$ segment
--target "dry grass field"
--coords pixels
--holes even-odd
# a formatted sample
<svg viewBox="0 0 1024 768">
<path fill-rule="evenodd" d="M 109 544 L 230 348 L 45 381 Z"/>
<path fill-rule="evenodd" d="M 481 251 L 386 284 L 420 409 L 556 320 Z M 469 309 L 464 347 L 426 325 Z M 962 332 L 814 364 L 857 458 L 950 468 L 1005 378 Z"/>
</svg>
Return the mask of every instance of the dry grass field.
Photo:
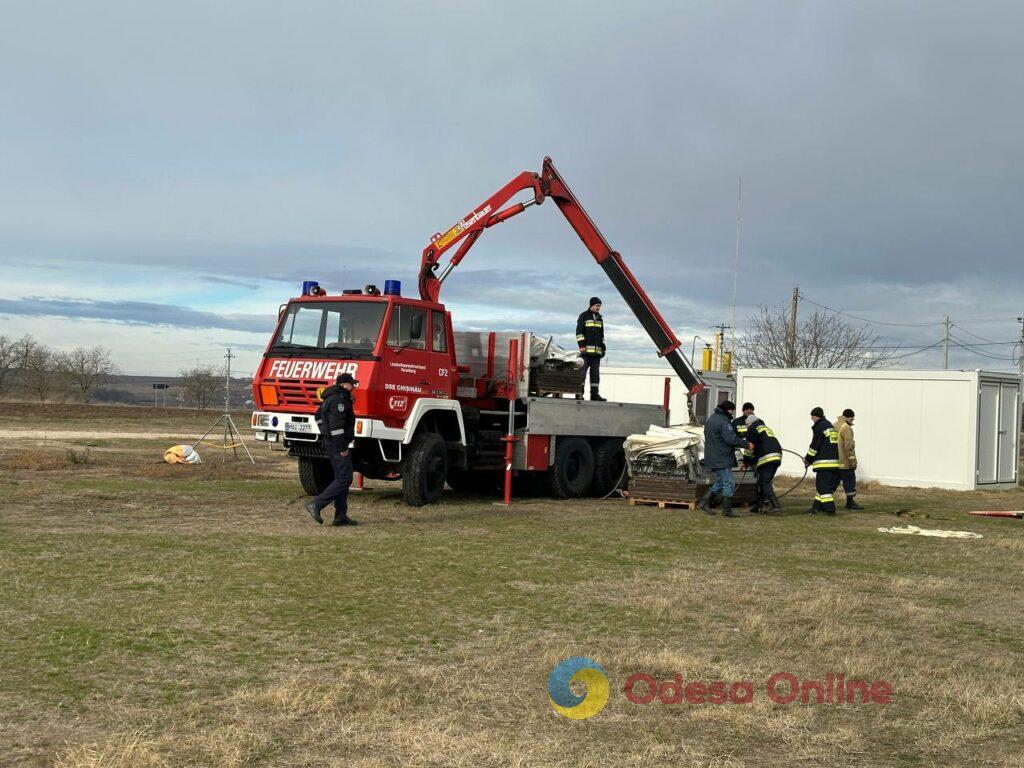
<svg viewBox="0 0 1024 768">
<path fill-rule="evenodd" d="M 1024 522 L 969 518 L 968 509 L 1024 508 L 1024 493 L 952 493 L 871 488 L 860 497 L 869 510 L 828 519 L 803 515 L 809 484 L 787 498 L 788 515 L 727 520 L 676 510 L 629 508 L 622 500 L 562 502 L 524 498 L 507 510 L 484 498 L 451 494 L 435 507 L 407 509 L 393 485 L 375 484 L 352 498 L 357 529 L 316 527 L 301 508 L 293 464 L 259 445 L 256 464 L 220 464 L 208 449 L 202 467 L 171 467 L 158 462 L 169 441 L 62 438 L 8 441 L 0 457 L 0 765 L 70 768 L 184 766 L 839 766 L 1024 765 Z M 67 407 L 54 411 L 14 406 L 19 426 L 59 430 L 174 431 L 195 438 L 214 417 L 186 412 Z M 764 681 L 778 670 L 811 680 L 833 673 L 892 684 L 891 704 L 773 704 L 764 693 Z M 609 674 L 611 693 L 605 709 L 589 720 L 566 720 L 550 707 L 545 684 L 557 661 L 580 654 L 597 660 Z M 751 704 L 633 704 L 622 688 L 635 671 L 666 681 L 753 681 L 756 691 Z M 877 527 L 906 524 L 981 532 L 982 540 L 949 540 L 882 534 Z"/>
</svg>

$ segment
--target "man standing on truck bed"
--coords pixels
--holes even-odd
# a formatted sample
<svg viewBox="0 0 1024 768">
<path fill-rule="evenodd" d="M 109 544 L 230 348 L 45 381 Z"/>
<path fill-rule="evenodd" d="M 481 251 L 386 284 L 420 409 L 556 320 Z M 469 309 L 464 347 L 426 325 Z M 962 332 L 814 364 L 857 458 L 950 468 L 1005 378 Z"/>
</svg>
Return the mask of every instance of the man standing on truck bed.
<svg viewBox="0 0 1024 768">
<path fill-rule="evenodd" d="M 334 473 L 334 479 L 322 493 L 306 503 L 305 508 L 315 522 L 319 524 L 324 523 L 320 512 L 333 502 L 335 507 L 333 526 L 354 525 L 358 524 L 347 516 L 347 499 L 353 476 L 353 468 L 349 447 L 354 438 L 355 415 L 353 409 L 352 391 L 359 383 L 350 373 L 342 373 L 337 378 L 336 384 L 325 389 L 320 397 L 322 401 L 316 416 L 326 451 Z"/>
<path fill-rule="evenodd" d="M 605 354 L 605 349 L 603 327 L 603 318 L 600 313 L 602 303 L 599 297 L 590 297 L 589 308 L 579 315 L 576 330 L 576 337 L 579 349 L 583 362 L 583 379 L 585 384 L 588 371 L 590 376 L 590 400 L 595 401 L 606 401 L 599 393 L 600 373 L 600 360 Z"/>
</svg>

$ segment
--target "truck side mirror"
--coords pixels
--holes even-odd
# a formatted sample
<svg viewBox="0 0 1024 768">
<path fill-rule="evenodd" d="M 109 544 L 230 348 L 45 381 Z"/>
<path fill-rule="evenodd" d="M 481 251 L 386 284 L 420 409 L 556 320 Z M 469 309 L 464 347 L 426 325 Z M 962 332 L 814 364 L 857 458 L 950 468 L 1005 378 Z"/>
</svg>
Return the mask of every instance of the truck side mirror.
<svg viewBox="0 0 1024 768">
<path fill-rule="evenodd" d="M 424 319 L 425 313 L 419 312 L 413 314 L 410 325 L 410 339 L 418 340 L 422 338 L 424 327 Z"/>
</svg>

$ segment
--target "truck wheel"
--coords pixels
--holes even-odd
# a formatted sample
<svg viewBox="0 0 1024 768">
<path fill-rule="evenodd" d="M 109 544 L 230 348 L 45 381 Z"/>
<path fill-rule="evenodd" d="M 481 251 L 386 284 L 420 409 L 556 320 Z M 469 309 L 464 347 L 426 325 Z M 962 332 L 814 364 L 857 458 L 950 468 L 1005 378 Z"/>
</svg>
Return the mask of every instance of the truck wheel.
<svg viewBox="0 0 1024 768">
<path fill-rule="evenodd" d="M 608 438 L 595 440 L 594 457 L 594 478 L 590 493 L 602 497 L 608 494 L 616 487 L 625 483 L 625 454 L 622 440 L 615 438 Z"/>
<path fill-rule="evenodd" d="M 316 496 L 323 492 L 333 480 L 333 472 L 329 460 L 304 457 L 298 457 L 298 472 L 301 485 L 306 494 Z"/>
<path fill-rule="evenodd" d="M 447 475 L 447 443 L 441 435 L 431 432 L 422 432 L 414 437 L 404 461 L 402 470 L 403 494 L 406 503 L 412 506 L 421 506 L 438 500 L 444 488 Z"/>
<path fill-rule="evenodd" d="M 548 470 L 548 479 L 552 494 L 557 498 L 577 498 L 584 495 L 590 487 L 594 476 L 594 454 L 588 441 L 583 438 L 574 437 L 557 441 L 554 463 Z"/>
</svg>

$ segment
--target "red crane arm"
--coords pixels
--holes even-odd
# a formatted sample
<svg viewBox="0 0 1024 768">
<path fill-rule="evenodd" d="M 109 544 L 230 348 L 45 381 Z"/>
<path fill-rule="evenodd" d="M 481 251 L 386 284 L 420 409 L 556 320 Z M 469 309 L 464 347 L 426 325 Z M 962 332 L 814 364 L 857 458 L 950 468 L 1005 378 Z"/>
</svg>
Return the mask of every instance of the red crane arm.
<svg viewBox="0 0 1024 768">
<path fill-rule="evenodd" d="M 551 198 L 609 278 L 656 345 L 660 356 L 666 357 L 692 396 L 705 387 L 697 372 L 681 352 L 681 343 L 617 252 L 613 250 L 556 170 L 550 158 L 545 157 L 541 174 L 523 172 L 443 234 L 435 234 L 423 252 L 419 281 L 421 299 L 438 302 L 441 284 L 461 261 L 485 229 L 521 213 L 529 206 L 542 203 L 545 197 Z M 435 274 L 442 254 L 461 240 L 461 245 L 439 276 Z M 534 198 L 501 209 L 512 197 L 526 189 L 533 189 Z"/>
<path fill-rule="evenodd" d="M 545 195 L 541 188 L 540 177 L 535 173 L 524 171 L 444 233 L 436 233 L 431 239 L 431 243 L 423 250 L 419 280 L 419 288 L 422 299 L 437 303 L 441 284 L 459 263 L 486 228 L 502 222 L 520 213 L 531 205 L 543 203 Z M 440 275 L 435 275 L 441 255 L 460 241 L 464 241 Z M 534 199 L 514 204 L 505 209 L 500 208 L 517 194 L 527 189 L 534 190 Z"/>
</svg>

